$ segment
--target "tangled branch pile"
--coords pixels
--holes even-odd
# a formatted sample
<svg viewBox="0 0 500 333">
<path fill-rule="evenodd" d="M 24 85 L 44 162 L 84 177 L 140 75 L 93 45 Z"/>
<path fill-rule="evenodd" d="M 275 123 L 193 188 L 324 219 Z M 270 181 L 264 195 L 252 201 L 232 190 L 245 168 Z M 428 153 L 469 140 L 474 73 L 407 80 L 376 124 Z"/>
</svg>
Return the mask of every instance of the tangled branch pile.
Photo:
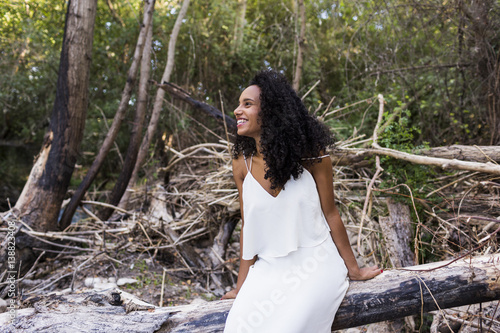
<svg viewBox="0 0 500 333">
<path fill-rule="evenodd" d="M 226 144 L 206 143 L 193 146 L 179 152 L 169 149 L 174 156 L 168 165 L 158 172 L 169 174 L 169 183 L 136 188 L 132 196 L 136 210 L 124 211 L 117 208 L 119 218 L 113 221 L 100 221 L 93 212 L 104 204 L 94 201 L 83 201 L 82 210 L 86 217 L 81 219 L 62 232 L 41 233 L 31 230 L 22 231 L 28 236 L 42 241 L 47 246 L 37 250 L 46 261 L 38 260 L 19 280 L 19 287 L 26 298 L 59 289 L 77 290 L 88 286 L 88 278 L 104 276 L 115 282 L 135 272 L 140 281 L 138 288 L 127 285 L 145 300 L 157 304 L 182 304 L 197 296 L 213 299 L 220 296 L 235 283 L 238 268 L 239 246 L 239 202 L 231 171 L 231 158 Z M 334 166 L 334 182 L 338 206 L 359 262 L 365 265 L 376 264 L 387 269 L 400 267 L 383 226 L 395 202 L 406 211 L 410 233 L 407 244 L 415 264 L 447 259 L 470 254 L 498 253 L 498 225 L 500 214 L 500 177 L 472 171 L 449 171 L 445 173 L 433 168 L 433 176 L 417 187 L 391 183 L 394 175 L 387 170 L 374 177 L 371 158 L 360 167 Z M 6 297 L 6 275 L 3 271 L 0 282 L 0 298 Z M 346 143 L 340 142 L 332 155 L 341 153 Z M 3 217 L 4 223 L 15 218 L 12 214 Z M 182 286 L 177 290 L 174 281 Z"/>
</svg>

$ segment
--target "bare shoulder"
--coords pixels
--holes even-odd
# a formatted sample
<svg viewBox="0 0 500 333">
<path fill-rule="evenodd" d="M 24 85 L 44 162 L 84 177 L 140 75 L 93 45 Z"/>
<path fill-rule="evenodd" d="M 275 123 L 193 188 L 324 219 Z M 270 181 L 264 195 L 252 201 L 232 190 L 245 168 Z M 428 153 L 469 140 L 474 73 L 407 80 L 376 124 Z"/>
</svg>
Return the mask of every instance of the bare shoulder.
<svg viewBox="0 0 500 333">
<path fill-rule="evenodd" d="M 233 178 L 234 176 L 235 181 L 243 181 L 246 175 L 247 170 L 246 168 L 244 156 L 242 154 L 237 157 L 237 158 L 232 160 Z"/>
<path fill-rule="evenodd" d="M 319 157 L 314 163 L 310 163 L 307 167 L 307 170 L 312 174 L 315 179 L 323 179 L 326 177 L 332 177 L 332 162 L 330 157 L 328 156 L 322 156 L 324 157 Z"/>
</svg>

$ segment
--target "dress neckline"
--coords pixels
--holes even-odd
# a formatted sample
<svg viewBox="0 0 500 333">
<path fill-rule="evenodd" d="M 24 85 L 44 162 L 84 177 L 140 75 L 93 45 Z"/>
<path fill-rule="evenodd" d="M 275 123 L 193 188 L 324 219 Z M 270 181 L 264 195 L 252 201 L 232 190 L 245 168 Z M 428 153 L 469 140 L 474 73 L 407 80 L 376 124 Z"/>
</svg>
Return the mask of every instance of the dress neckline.
<svg viewBox="0 0 500 333">
<path fill-rule="evenodd" d="M 268 191 L 262 185 L 253 175 L 251 172 L 251 170 L 248 170 L 247 174 L 245 177 L 244 181 L 245 181 L 247 177 L 251 177 L 263 191 L 267 193 L 272 199 L 277 199 L 281 194 L 284 190 L 285 189 L 281 189 L 279 193 L 275 196 L 273 195 Z M 312 177 L 313 178 L 312 174 L 305 168 L 303 168 L 303 172 L 300 174 L 298 179 L 297 180 L 305 173 L 309 174 L 311 178 Z M 292 176 L 291 176 L 289 180 L 289 181 L 294 180 Z"/>
<path fill-rule="evenodd" d="M 283 191 L 283 189 L 280 190 L 276 196 L 273 195 L 263 187 L 261 183 L 257 181 L 251 172 L 252 171 L 248 171 L 246 176 L 245 179 L 249 176 L 253 179 L 264 192 L 272 198 L 275 199 L 277 199 Z"/>
</svg>

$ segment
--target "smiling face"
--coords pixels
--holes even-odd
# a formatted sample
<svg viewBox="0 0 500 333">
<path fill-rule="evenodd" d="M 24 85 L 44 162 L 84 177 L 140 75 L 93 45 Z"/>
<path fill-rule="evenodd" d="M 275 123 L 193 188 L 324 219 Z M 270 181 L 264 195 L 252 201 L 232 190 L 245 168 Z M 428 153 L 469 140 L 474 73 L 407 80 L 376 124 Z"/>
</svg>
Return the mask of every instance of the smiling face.
<svg viewBox="0 0 500 333">
<path fill-rule="evenodd" d="M 239 106 L 233 111 L 237 121 L 237 134 L 243 136 L 251 137 L 259 141 L 261 132 L 260 118 L 259 114 L 261 110 L 260 105 L 260 87 L 253 85 L 246 88 L 242 93 L 239 100 Z"/>
</svg>

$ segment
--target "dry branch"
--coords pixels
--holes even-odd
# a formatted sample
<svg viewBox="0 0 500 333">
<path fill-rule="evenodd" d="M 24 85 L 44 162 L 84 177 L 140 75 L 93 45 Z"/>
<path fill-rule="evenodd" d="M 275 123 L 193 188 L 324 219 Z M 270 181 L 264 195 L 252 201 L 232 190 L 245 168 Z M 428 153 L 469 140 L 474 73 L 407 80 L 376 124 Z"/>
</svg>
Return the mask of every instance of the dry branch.
<svg viewBox="0 0 500 333">
<path fill-rule="evenodd" d="M 192 98 L 189 94 L 181 88 L 171 83 L 167 82 L 163 82 L 163 84 L 158 84 L 158 87 L 164 90 L 169 93 L 174 97 L 179 99 L 191 105 L 196 109 L 205 113 L 215 118 L 218 122 L 223 123 L 223 116 L 227 124 L 231 129 L 235 128 L 236 124 L 235 120 L 227 115 L 223 115 L 221 111 L 214 107 L 210 105 Z"/>
<path fill-rule="evenodd" d="M 340 160 L 345 159 L 345 155 L 352 154 L 364 156 L 380 155 L 389 156 L 398 159 L 404 160 L 415 164 L 430 165 L 437 166 L 446 169 L 448 168 L 460 170 L 477 171 L 496 175 L 500 175 L 500 165 L 489 162 L 484 163 L 478 162 L 461 161 L 456 159 L 449 159 L 443 158 L 422 156 L 399 151 L 387 148 L 378 148 L 361 149 L 359 148 L 337 149 L 336 155 L 342 156 Z M 335 164 L 339 165 L 340 161 Z"/>
</svg>

